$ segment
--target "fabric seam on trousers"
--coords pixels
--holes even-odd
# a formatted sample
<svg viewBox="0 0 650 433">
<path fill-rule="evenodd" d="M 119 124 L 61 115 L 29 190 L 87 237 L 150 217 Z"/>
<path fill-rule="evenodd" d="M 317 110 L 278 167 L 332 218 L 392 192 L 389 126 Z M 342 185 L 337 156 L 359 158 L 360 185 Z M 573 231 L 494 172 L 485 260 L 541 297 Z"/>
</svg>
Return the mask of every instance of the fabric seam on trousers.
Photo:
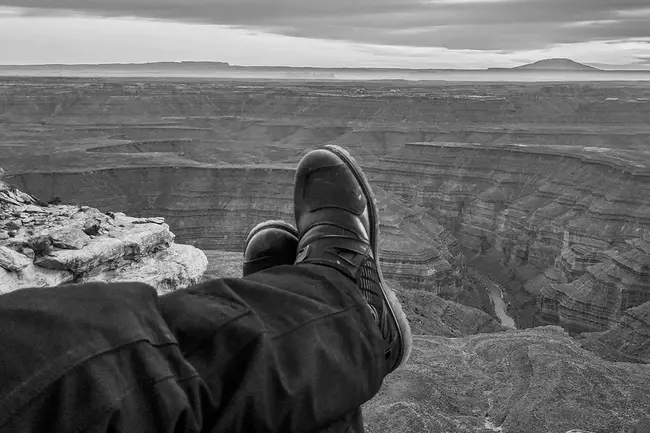
<svg viewBox="0 0 650 433">
<path fill-rule="evenodd" d="M 346 313 L 353 309 L 357 309 L 356 305 L 345 309 L 334 312 L 308 321 L 303 323 L 298 326 L 278 335 L 270 337 L 271 341 L 272 340 L 283 337 L 291 333 L 299 330 L 317 321 L 330 318 L 330 317 Z"/>
<path fill-rule="evenodd" d="M 181 351 L 184 357 L 190 357 L 198 348 L 202 346 L 205 341 L 210 339 L 214 335 L 219 332 L 225 327 L 236 321 L 241 319 L 244 317 L 252 315 L 253 313 L 250 308 L 246 308 L 244 307 L 243 311 L 240 311 L 238 315 L 229 319 L 229 320 L 225 322 L 218 328 L 212 331 L 209 336 L 207 336 L 187 351 L 183 351 L 181 346 Z M 214 297 L 212 296 L 189 292 L 189 294 L 194 295 L 200 297 L 206 297 L 212 299 L 216 299 L 221 301 L 221 298 Z M 243 306 L 239 305 L 238 310 L 242 310 Z"/>
<path fill-rule="evenodd" d="M 235 302 L 227 298 L 202 292 L 188 291 L 187 293 L 190 295 L 199 297 L 204 298 L 208 298 L 212 300 L 216 300 L 220 302 L 228 305 L 233 308 L 240 310 L 245 309 L 246 311 L 250 311 L 250 307 L 248 305 Z"/>
</svg>

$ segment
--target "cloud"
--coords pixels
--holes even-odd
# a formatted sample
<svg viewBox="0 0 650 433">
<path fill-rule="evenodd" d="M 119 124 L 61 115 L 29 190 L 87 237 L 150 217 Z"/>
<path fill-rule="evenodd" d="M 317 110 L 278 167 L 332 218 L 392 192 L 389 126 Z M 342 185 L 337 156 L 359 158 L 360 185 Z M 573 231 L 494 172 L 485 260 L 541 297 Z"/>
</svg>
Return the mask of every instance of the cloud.
<svg viewBox="0 0 650 433">
<path fill-rule="evenodd" d="M 44 15 L 76 12 L 105 17 L 138 17 L 150 19 L 225 25 L 290 36 L 383 45 L 422 47 L 443 47 L 451 49 L 498 50 L 509 52 L 540 49 L 554 45 L 635 38 L 650 38 L 650 10 L 646 0 L 272 0 L 1 0 L 0 5 L 24 8 L 29 14 Z"/>
</svg>

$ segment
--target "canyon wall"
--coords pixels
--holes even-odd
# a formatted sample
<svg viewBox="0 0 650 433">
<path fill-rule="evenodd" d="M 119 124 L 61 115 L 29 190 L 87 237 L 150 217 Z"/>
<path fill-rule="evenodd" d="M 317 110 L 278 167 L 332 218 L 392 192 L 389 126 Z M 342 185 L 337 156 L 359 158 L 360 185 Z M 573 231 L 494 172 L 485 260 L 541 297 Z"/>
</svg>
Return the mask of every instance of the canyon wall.
<svg viewBox="0 0 650 433">
<path fill-rule="evenodd" d="M 466 285 L 464 252 L 470 264 L 503 286 L 519 325 L 559 324 L 577 332 L 602 330 L 614 327 L 623 310 L 649 299 L 644 274 L 645 256 L 632 257 L 626 248 L 647 233 L 650 211 L 648 184 L 650 91 L 644 84 L 517 84 L 391 83 L 196 82 L 131 80 L 39 80 L 0 82 L 0 144 L 3 162 L 17 184 L 38 195 L 144 216 L 164 215 L 182 240 L 207 249 L 241 250 L 247 229 L 267 218 L 291 219 L 292 169 L 306 150 L 328 143 L 345 146 L 360 160 L 378 190 L 384 190 L 387 204 L 382 222 L 384 259 L 389 269 L 408 288 L 424 287 L 439 294 L 459 292 Z"/>
<path fill-rule="evenodd" d="M 278 218 L 293 222 L 293 179 L 295 172 L 293 168 L 249 166 L 214 167 L 146 167 L 105 169 L 82 172 L 60 173 L 29 173 L 6 177 L 14 184 L 46 200 L 56 197 L 67 203 L 84 203 L 103 210 L 119 210 L 129 214 L 144 216 L 164 215 L 173 228 L 179 239 L 202 249 L 221 249 L 229 251 L 241 251 L 249 230 L 262 220 Z"/>
<path fill-rule="evenodd" d="M 462 291 L 465 263 L 460 249 L 471 258 L 496 252 L 502 265 L 529 295 L 529 302 L 537 303 L 538 314 L 531 323 L 520 320 L 523 325 L 555 323 L 576 331 L 598 331 L 615 326 L 622 311 L 650 300 L 644 270 L 649 260 L 634 243 L 650 231 L 650 177 L 644 164 L 625 162 L 617 151 L 532 146 L 411 143 L 366 164 L 366 170 L 376 188 L 382 210 L 383 256 L 388 276 L 397 278 L 406 288 L 426 288 L 437 293 L 450 294 Z M 12 176 L 11 181 L 39 196 L 92 205 L 102 209 L 115 208 L 143 216 L 164 215 L 182 240 L 204 249 L 241 250 L 247 231 L 261 220 L 279 218 L 292 221 L 293 166 L 277 165 L 235 165 L 216 167 L 158 167 L 107 169 L 69 173 L 28 173 Z M 611 274 L 629 273 L 614 284 Z M 627 245 L 634 251 L 623 253 Z M 619 258 L 611 259 L 620 250 Z"/>
<path fill-rule="evenodd" d="M 608 329 L 616 324 L 621 311 L 650 300 L 647 270 L 650 260 L 647 254 L 647 237 L 650 232 L 650 175 L 645 164 L 622 161 L 615 152 L 602 149 L 580 149 L 580 153 L 571 153 L 572 149 L 534 146 L 493 146 L 446 143 L 412 143 L 383 158 L 367 170 L 377 185 L 402 197 L 406 203 L 423 207 L 454 234 L 469 256 L 475 257 L 496 252 L 502 264 L 539 303 L 540 314 L 536 323 L 560 324 L 574 330 L 589 331 Z"/>
<path fill-rule="evenodd" d="M 625 310 L 617 325 L 608 331 L 591 333 L 585 333 L 580 336 L 582 346 L 598 354 L 605 359 L 617 362 L 633 362 L 650 364 L 650 301 L 640 306 Z"/>
<path fill-rule="evenodd" d="M 537 305 L 538 315 L 527 322 L 520 318 L 520 325 L 555 323 L 577 332 L 604 330 L 615 326 L 622 311 L 650 300 L 650 291 L 646 271 L 649 262 L 646 237 L 650 230 L 650 180 L 644 165 L 621 161 L 616 152 L 603 150 L 571 153 L 572 149 L 530 146 L 498 146 L 422 143 L 410 143 L 365 166 L 375 188 L 382 216 L 382 256 L 388 277 L 397 279 L 405 288 L 429 290 L 444 295 L 458 294 L 466 284 L 464 253 L 473 258 L 496 253 L 501 265 Z M 204 249 L 241 250 L 248 230 L 262 220 L 277 218 L 292 221 L 293 166 L 287 165 L 236 165 L 216 167 L 159 167 L 108 169 L 69 173 L 27 173 L 11 177 L 13 182 L 42 197 L 59 197 L 65 201 L 91 204 L 101 209 L 115 208 L 143 216 L 165 215 L 181 240 Z"/>
</svg>

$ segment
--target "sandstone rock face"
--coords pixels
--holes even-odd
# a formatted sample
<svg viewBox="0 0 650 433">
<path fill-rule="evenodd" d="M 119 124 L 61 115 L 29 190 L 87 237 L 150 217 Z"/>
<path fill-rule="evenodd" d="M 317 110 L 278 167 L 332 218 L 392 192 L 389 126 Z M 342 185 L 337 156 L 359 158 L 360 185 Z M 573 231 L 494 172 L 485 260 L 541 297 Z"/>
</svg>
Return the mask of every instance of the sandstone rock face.
<svg viewBox="0 0 650 433">
<path fill-rule="evenodd" d="M 81 249 L 90 242 L 90 237 L 79 228 L 69 229 L 64 228 L 50 232 L 49 235 L 54 246 L 63 249 L 72 249 L 77 250 Z"/>
<path fill-rule="evenodd" d="M 397 282 L 388 280 L 387 283 L 395 290 L 410 324 L 413 333 L 450 337 L 459 337 L 483 333 L 503 332 L 508 330 L 493 318 L 483 311 L 454 302 L 448 301 L 427 291 L 411 289 L 407 290 L 402 288 Z"/>
<path fill-rule="evenodd" d="M 424 209 L 408 205 L 396 195 L 388 193 L 378 186 L 374 190 L 380 215 L 380 260 L 385 278 L 395 280 L 405 289 L 421 290 L 441 295 L 452 296 L 463 290 L 466 279 L 465 270 L 466 266 L 465 259 L 456 240 L 451 233 L 435 221 Z"/>
<path fill-rule="evenodd" d="M 13 272 L 17 272 L 21 271 L 31 264 L 31 260 L 27 257 L 9 248 L 2 246 L 0 249 L 0 267 L 4 268 L 6 271 Z"/>
<path fill-rule="evenodd" d="M 603 332 L 582 334 L 581 339 L 582 346 L 600 355 L 605 359 L 613 361 L 638 362 L 650 363 L 650 301 L 638 307 L 628 309 L 624 312 L 617 325 L 608 331 Z"/>
<path fill-rule="evenodd" d="M 159 220 L 132 218 L 121 213 L 106 215 L 93 208 L 62 205 L 36 205 L 35 199 L 0 181 L 0 230 L 8 232 L 6 238 L 0 240 L 0 294 L 23 288 L 52 286 L 72 282 L 79 283 L 87 281 L 141 281 L 151 284 L 161 293 L 184 287 L 199 281 L 207 265 L 207 259 L 201 251 L 191 246 L 175 244 L 173 235 L 166 224 Z"/>
<path fill-rule="evenodd" d="M 34 189 L 34 193 L 43 197 L 59 196 L 65 203 L 89 204 L 104 211 L 121 210 L 128 214 L 151 217 L 164 214 L 166 221 L 174 227 L 174 232 L 182 241 L 203 249 L 216 249 L 241 251 L 248 231 L 258 223 L 267 219 L 278 218 L 293 221 L 292 191 L 295 167 L 241 166 L 219 167 L 151 167 L 98 170 L 92 172 L 36 174 L 10 177 L 17 185 Z"/>
<path fill-rule="evenodd" d="M 545 282 L 537 281 L 525 287 L 538 299 L 541 323 L 559 324 L 578 331 L 603 330 L 615 325 L 621 312 L 650 299 L 650 288 L 647 284 L 648 250 L 647 236 L 650 231 L 650 173 L 644 164 L 621 161 L 617 152 L 602 150 L 584 153 L 565 148 L 525 146 L 484 146 L 455 144 L 415 143 L 385 157 L 368 169 L 375 183 L 399 195 L 409 204 L 426 208 L 457 237 L 460 245 L 472 255 L 480 255 L 492 250 L 497 250 L 504 266 L 527 275 L 553 275 Z"/>
<path fill-rule="evenodd" d="M 207 260 L 201 251 L 189 245 L 172 244 L 167 248 L 125 265 L 116 271 L 106 271 L 98 272 L 94 270 L 83 280 L 93 281 L 118 282 L 136 281 L 146 283 L 156 288 L 159 294 L 163 294 L 187 287 L 200 281 L 207 264 Z"/>
<path fill-rule="evenodd" d="M 647 416 L 650 406 L 646 391 L 650 385 L 650 366 L 641 364 L 610 363 L 583 349 L 558 327 L 542 327 L 523 331 L 511 331 L 493 334 L 482 334 L 460 338 L 417 336 L 411 359 L 404 367 L 386 378 L 380 393 L 363 407 L 367 431 L 372 433 L 387 432 L 407 433 L 432 432 L 483 432 L 492 431 L 541 433 L 577 430 L 596 432 L 625 432 L 633 425 Z"/>
<path fill-rule="evenodd" d="M 560 324 L 568 329 L 579 332 L 600 331 L 613 328 L 618 325 L 621 312 L 650 300 L 650 234 L 646 234 L 642 237 L 630 240 L 603 253 L 604 259 L 599 263 L 586 268 L 580 277 L 569 283 L 562 284 L 544 277 L 537 282 L 541 287 L 537 296 L 540 322 Z"/>
</svg>

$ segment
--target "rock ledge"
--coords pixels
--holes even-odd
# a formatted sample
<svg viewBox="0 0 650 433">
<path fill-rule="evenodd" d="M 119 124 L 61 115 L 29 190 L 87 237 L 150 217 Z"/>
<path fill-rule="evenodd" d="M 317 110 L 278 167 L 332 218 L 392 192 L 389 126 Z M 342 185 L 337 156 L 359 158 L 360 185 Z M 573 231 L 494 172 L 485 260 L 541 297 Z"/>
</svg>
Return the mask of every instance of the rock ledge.
<svg viewBox="0 0 650 433">
<path fill-rule="evenodd" d="M 0 294 L 24 288 L 49 286 L 90 281 L 140 281 L 152 285 L 161 293 L 186 287 L 199 281 L 207 266 L 207 258 L 203 252 L 193 246 L 174 244 L 174 238 L 163 218 L 133 218 L 121 213 L 103 213 L 91 207 L 47 204 L 0 181 Z"/>
</svg>

